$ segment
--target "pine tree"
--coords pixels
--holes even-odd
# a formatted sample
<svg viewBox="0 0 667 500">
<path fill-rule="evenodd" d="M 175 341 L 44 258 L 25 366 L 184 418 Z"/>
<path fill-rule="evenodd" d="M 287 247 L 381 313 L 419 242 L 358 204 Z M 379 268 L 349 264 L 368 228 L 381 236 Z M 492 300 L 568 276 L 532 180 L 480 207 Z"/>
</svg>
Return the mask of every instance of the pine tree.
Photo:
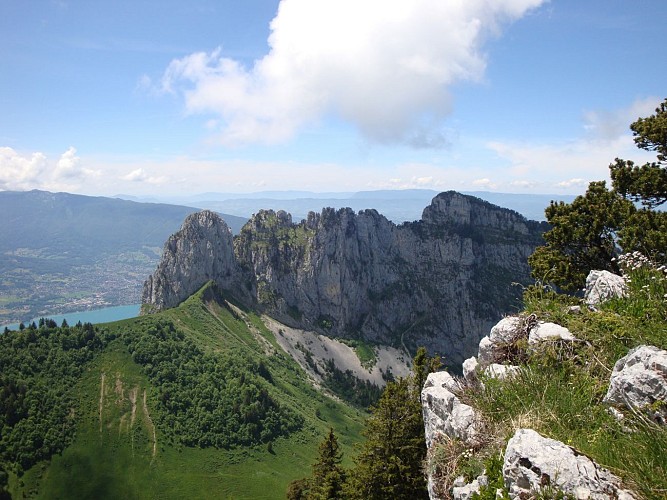
<svg viewBox="0 0 667 500">
<path fill-rule="evenodd" d="M 344 498 L 343 493 L 343 487 L 345 482 L 346 476 L 345 470 L 341 467 L 342 456 L 337 439 L 332 427 L 325 439 L 319 446 L 319 453 L 317 462 L 313 466 L 313 475 L 311 481 L 311 487 L 306 498 L 314 500 L 335 500 Z"/>
<path fill-rule="evenodd" d="M 590 269 L 600 269 L 618 272 L 614 259 L 619 253 L 639 251 L 658 263 L 667 263 L 667 212 L 655 210 L 667 201 L 667 98 L 656 110 L 655 114 L 645 118 L 640 118 L 630 125 L 636 145 L 643 149 L 656 152 L 658 161 L 640 165 L 628 160 L 617 159 L 610 166 L 612 189 L 607 188 L 604 181 L 591 182 L 585 195 L 579 196 L 570 204 L 552 202 L 544 212 L 551 229 L 543 235 L 547 245 L 537 248 L 529 260 L 533 275 L 536 279 L 555 284 L 567 291 L 576 291 L 581 289 Z"/>
<path fill-rule="evenodd" d="M 410 379 L 400 377 L 397 381 L 388 383 L 377 405 L 367 421 L 365 432 L 366 440 L 358 457 L 348 491 L 350 498 L 373 500 L 388 499 L 411 499 L 428 498 L 426 484 L 422 470 L 422 464 L 426 451 L 420 401 L 414 392 Z"/>
<path fill-rule="evenodd" d="M 291 482 L 286 493 L 288 500 L 354 499 L 365 500 L 405 499 L 416 500 L 428 498 L 427 487 L 423 471 L 426 449 L 421 407 L 421 389 L 429 373 L 438 369 L 441 363 L 439 357 L 429 357 L 425 349 L 420 346 L 413 361 L 413 375 L 388 382 L 377 404 L 372 408 L 364 432 L 366 438 L 356 459 L 356 466 L 346 473 L 340 464 L 342 456 L 333 428 L 319 447 L 318 460 L 313 466 L 313 476 Z"/>
<path fill-rule="evenodd" d="M 356 466 L 351 473 L 347 491 L 349 498 L 368 499 L 427 499 L 428 495 L 423 469 L 423 464 L 426 454 L 426 448 L 421 406 L 421 389 L 429 373 L 441 366 L 439 357 L 429 357 L 424 348 L 420 346 L 413 362 L 413 375 L 388 383 L 378 403 L 372 410 L 372 414 L 367 421 L 365 432 L 366 440 L 356 461 Z"/>
</svg>

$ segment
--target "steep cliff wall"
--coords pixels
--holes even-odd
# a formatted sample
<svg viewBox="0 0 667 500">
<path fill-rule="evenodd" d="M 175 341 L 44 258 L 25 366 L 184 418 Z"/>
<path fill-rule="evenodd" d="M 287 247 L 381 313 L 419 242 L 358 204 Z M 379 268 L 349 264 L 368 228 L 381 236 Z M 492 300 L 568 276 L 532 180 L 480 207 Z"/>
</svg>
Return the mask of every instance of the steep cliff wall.
<svg viewBox="0 0 667 500">
<path fill-rule="evenodd" d="M 215 212 L 203 211 L 188 216 L 178 232 L 169 237 L 163 249 L 163 254 L 156 270 L 144 283 L 142 298 L 144 312 L 152 312 L 177 305 L 198 290 L 202 285 L 211 280 L 231 286 L 238 273 L 236 262 L 233 252 L 231 231 L 225 222 Z"/>
<path fill-rule="evenodd" d="M 295 224 L 286 212 L 261 211 L 252 218 L 233 241 L 223 221 L 209 211 L 187 219 L 180 232 L 170 238 L 161 264 L 145 285 L 144 300 L 154 310 L 174 306 L 211 278 L 236 295 L 238 299 L 261 308 L 270 315 L 291 326 L 319 331 L 334 336 L 361 338 L 413 349 L 420 345 L 444 355 L 448 364 L 460 364 L 475 348 L 482 335 L 504 313 L 511 312 L 521 291 L 511 282 L 527 282 L 529 274 L 527 258 L 541 241 L 541 225 L 526 220 L 515 212 L 454 192 L 446 192 L 435 197 L 420 221 L 397 226 L 373 210 L 360 211 L 324 209 L 320 214 L 310 213 L 307 219 Z"/>
</svg>

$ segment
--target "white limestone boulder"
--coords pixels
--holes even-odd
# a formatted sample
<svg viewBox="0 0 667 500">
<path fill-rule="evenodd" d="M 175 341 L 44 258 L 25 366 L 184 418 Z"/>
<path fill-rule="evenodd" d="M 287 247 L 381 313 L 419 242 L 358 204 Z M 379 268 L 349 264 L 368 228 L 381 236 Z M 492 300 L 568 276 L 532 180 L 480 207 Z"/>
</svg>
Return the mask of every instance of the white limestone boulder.
<svg viewBox="0 0 667 500">
<path fill-rule="evenodd" d="M 474 356 L 467 359 L 463 362 L 462 367 L 463 375 L 464 379 L 470 381 L 476 377 L 476 371 L 479 364 L 476 358 Z"/>
<path fill-rule="evenodd" d="M 461 388 L 459 383 L 449 372 L 445 371 L 437 371 L 429 374 L 424 384 L 423 389 L 434 387 L 439 387 L 444 388 L 453 393 L 458 392 Z"/>
<path fill-rule="evenodd" d="M 518 316 L 509 316 L 500 320 L 490 331 L 489 335 L 482 338 L 479 343 L 477 361 L 481 368 L 488 366 L 494 362 L 494 348 L 499 345 L 505 344 L 511 342 L 516 336 L 517 331 L 522 327 L 522 318 Z"/>
<path fill-rule="evenodd" d="M 620 479 L 571 447 L 559 441 L 543 437 L 532 429 L 519 429 L 509 441 L 505 453 L 503 472 L 505 484 L 511 499 L 523 499 L 532 498 L 546 487 L 560 491 L 577 499 L 633 499 L 633 495 L 622 487 Z"/>
<path fill-rule="evenodd" d="M 481 486 L 488 486 L 488 476 L 482 475 L 470 483 L 459 486 L 455 484 L 452 490 L 452 500 L 467 500 L 471 499 L 474 494 L 479 494 Z"/>
<path fill-rule="evenodd" d="M 534 346 L 534 345 L 544 341 L 553 341 L 557 340 L 570 341 L 576 340 L 573 334 L 566 328 L 555 323 L 545 322 L 541 322 L 531 329 L 528 339 L 528 344 Z"/>
<path fill-rule="evenodd" d="M 422 398 L 422 411 L 425 428 L 426 446 L 430 448 L 436 437 L 442 435 L 470 444 L 474 443 L 479 431 L 479 419 L 472 407 L 463 403 L 454 393 L 458 388 L 458 383 L 446 372 L 438 372 L 429 374 L 421 394 Z"/>
<path fill-rule="evenodd" d="M 493 353 L 493 349 L 494 345 L 490 340 L 489 336 L 485 336 L 479 341 L 477 361 L 480 366 L 486 366 L 492 363 L 494 358 Z"/>
<path fill-rule="evenodd" d="M 642 345 L 633 349 L 625 356 L 616 362 L 610 379 L 610 385 L 603 401 L 609 404 L 623 405 L 631 408 L 649 410 L 655 420 L 664 423 L 667 418 L 667 351 L 651 346 Z M 662 402 L 663 404 L 653 405 L 657 402 Z"/>
<path fill-rule="evenodd" d="M 505 365 L 494 363 L 485 368 L 484 373 L 486 377 L 500 380 L 504 380 L 515 376 L 519 374 L 521 370 L 520 366 L 509 365 Z"/>
<path fill-rule="evenodd" d="M 585 303 L 590 306 L 596 306 L 612 298 L 620 298 L 625 297 L 627 290 L 627 285 L 622 277 L 605 270 L 591 270 L 586 280 L 584 299 Z"/>
<path fill-rule="evenodd" d="M 522 318 L 518 316 L 509 316 L 500 320 L 491 330 L 489 336 L 490 341 L 494 344 L 508 343 L 515 337 L 516 333 L 522 326 Z"/>
</svg>

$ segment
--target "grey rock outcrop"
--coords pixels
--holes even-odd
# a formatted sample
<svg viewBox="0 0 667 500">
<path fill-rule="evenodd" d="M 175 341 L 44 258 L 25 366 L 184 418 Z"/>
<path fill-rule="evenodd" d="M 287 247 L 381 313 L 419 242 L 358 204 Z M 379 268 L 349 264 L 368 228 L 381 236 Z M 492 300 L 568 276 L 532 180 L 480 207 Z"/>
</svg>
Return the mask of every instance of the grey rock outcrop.
<svg viewBox="0 0 667 500">
<path fill-rule="evenodd" d="M 448 373 L 443 371 L 429 374 L 421 394 L 423 419 L 425 424 L 425 435 L 428 449 L 440 434 L 450 438 L 457 439 L 465 443 L 473 444 L 479 433 L 479 418 L 472 407 L 461 402 L 454 392 L 458 390 L 458 382 Z"/>
<path fill-rule="evenodd" d="M 477 358 L 473 356 L 467 359 L 462 363 L 462 367 L 463 375 L 464 379 L 469 381 L 476 377 L 476 372 L 479 365 Z"/>
<path fill-rule="evenodd" d="M 482 338 L 478 345 L 478 353 L 477 360 L 481 368 L 488 366 L 495 361 L 494 351 L 499 346 L 510 342 L 517 336 L 517 331 L 521 328 L 523 321 L 521 317 L 517 316 L 507 316 L 498 321 L 491 329 L 489 335 Z"/>
<path fill-rule="evenodd" d="M 519 316 L 506 316 L 491 328 L 489 335 L 483 337 L 479 342 L 477 356 L 466 359 L 462 366 L 465 380 L 471 380 L 477 372 L 481 371 L 487 376 L 498 378 L 503 378 L 507 375 L 517 374 L 520 368 L 510 365 L 501 365 L 508 360 L 503 358 L 503 346 L 510 344 L 518 339 L 527 335 L 528 345 L 532 348 L 545 341 L 562 341 L 571 342 L 577 340 L 568 329 L 557 324 L 548 322 L 538 322 L 534 316 L 523 317 Z"/>
<path fill-rule="evenodd" d="M 231 231 L 223 219 L 215 213 L 207 210 L 188 215 L 178 232 L 171 236 L 165 244 L 161 260 L 156 270 L 144 283 L 142 303 L 147 305 L 150 311 L 159 310 L 176 305 L 186 299 L 210 280 L 214 280 L 224 288 L 229 289 L 238 271 L 233 253 Z"/>
<path fill-rule="evenodd" d="M 553 439 L 545 438 L 532 429 L 519 429 L 508 443 L 505 453 L 503 468 L 504 481 L 511 498 L 528 499 L 545 488 L 560 491 L 577 499 L 623 499 L 628 500 L 634 498 L 630 492 L 622 488 L 620 479 L 571 447 Z"/>
<path fill-rule="evenodd" d="M 467 500 L 471 499 L 474 494 L 479 494 L 481 486 L 488 486 L 488 480 L 487 476 L 481 475 L 474 480 L 470 483 L 459 486 L 455 485 L 452 489 L 452 500 Z"/>
<path fill-rule="evenodd" d="M 667 419 L 667 351 L 651 346 L 642 345 L 633 349 L 625 356 L 616 362 L 610 380 L 610 385 L 603 401 L 609 404 L 622 405 L 631 408 L 649 412 L 652 418 L 664 424 Z"/>
<path fill-rule="evenodd" d="M 289 326 L 340 337 L 351 337 L 406 346 L 410 351 L 423 344 L 431 353 L 443 353 L 448 364 L 457 366 L 475 350 L 482 334 L 517 303 L 519 291 L 512 283 L 530 281 L 527 258 L 541 242 L 542 224 L 526 220 L 515 212 L 497 207 L 470 196 L 448 192 L 437 195 L 423 213 L 422 220 L 397 226 L 374 210 L 324 209 L 320 214 L 310 213 L 307 219 L 295 224 L 286 212 L 261 211 L 252 217 L 233 241 L 227 235 L 197 230 L 202 243 L 168 243 L 162 263 L 145 285 L 144 302 L 156 309 L 175 306 L 209 279 Z M 172 284 L 172 280 L 185 280 L 180 284 Z"/>
<path fill-rule="evenodd" d="M 627 286 L 622 277 L 605 270 L 591 270 L 587 276 L 585 288 L 584 301 L 588 306 L 596 306 L 612 298 L 620 298 L 626 295 Z"/>
</svg>

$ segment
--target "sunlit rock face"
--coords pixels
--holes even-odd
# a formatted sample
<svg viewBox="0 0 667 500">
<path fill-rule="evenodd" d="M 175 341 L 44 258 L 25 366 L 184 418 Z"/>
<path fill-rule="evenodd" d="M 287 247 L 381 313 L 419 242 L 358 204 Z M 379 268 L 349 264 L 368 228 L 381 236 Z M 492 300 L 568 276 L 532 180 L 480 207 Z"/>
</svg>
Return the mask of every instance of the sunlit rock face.
<svg viewBox="0 0 667 500">
<path fill-rule="evenodd" d="M 317 331 L 334 336 L 363 339 L 414 349 L 423 344 L 430 352 L 443 354 L 447 365 L 457 366 L 476 350 L 480 338 L 503 314 L 516 311 L 520 289 L 512 284 L 530 282 L 527 258 L 542 241 L 543 225 L 525 219 L 517 213 L 459 193 L 447 192 L 436 196 L 419 221 L 396 225 L 374 210 L 325 209 L 296 224 L 286 212 L 261 211 L 253 216 L 233 240 L 226 226 L 208 214 L 203 220 L 193 219 L 166 243 L 164 259 L 144 287 L 144 301 L 152 310 L 175 306 L 210 278 L 243 301 L 292 326 Z"/>
<path fill-rule="evenodd" d="M 142 302 L 147 305 L 148 311 L 156 311 L 177 305 L 191 295 L 209 280 L 224 282 L 228 285 L 238 273 L 233 252 L 231 231 L 223 219 L 212 211 L 203 211 L 188 216 L 178 232 L 171 236 L 165 244 L 161 260 L 156 270 L 144 283 Z"/>
</svg>

